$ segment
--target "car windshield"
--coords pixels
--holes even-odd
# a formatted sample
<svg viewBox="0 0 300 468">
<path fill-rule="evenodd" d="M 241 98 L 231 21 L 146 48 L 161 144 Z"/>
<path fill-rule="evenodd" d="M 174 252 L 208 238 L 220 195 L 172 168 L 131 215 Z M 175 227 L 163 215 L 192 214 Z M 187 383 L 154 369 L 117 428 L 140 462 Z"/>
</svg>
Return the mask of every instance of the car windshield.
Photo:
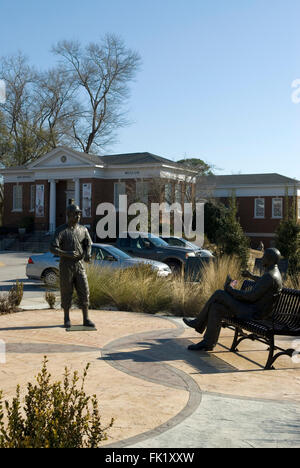
<svg viewBox="0 0 300 468">
<path fill-rule="evenodd" d="M 194 249 L 195 249 L 195 248 L 200 250 L 201 248 L 195 244 L 186 240 L 183 240 L 183 241 L 187 248 L 188 247 Z"/>
<path fill-rule="evenodd" d="M 157 247 L 167 247 L 169 246 L 167 242 L 166 242 L 162 239 L 158 237 L 154 236 L 150 234 L 149 233 L 148 238 L 153 245 Z"/>
<path fill-rule="evenodd" d="M 105 250 L 110 254 L 115 256 L 124 260 L 126 259 L 130 259 L 131 258 L 128 254 L 121 250 L 113 246 L 105 246 Z"/>
</svg>

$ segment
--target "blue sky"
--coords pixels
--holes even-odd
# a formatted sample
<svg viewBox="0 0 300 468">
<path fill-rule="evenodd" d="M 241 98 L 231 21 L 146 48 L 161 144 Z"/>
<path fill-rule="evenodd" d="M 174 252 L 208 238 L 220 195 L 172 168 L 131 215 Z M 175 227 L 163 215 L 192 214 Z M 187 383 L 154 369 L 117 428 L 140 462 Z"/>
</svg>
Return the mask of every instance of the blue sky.
<svg viewBox="0 0 300 468">
<path fill-rule="evenodd" d="M 120 130 L 118 143 L 109 148 L 109 153 L 115 153 L 147 151 L 175 160 L 185 157 L 199 157 L 217 167 L 218 174 L 266 172 L 275 172 L 300 179 L 300 106 L 291 102 L 292 82 L 300 76 L 300 0 L 84 0 L 53 0 L 49 2 L 34 0 L 1 0 L 0 56 L 22 50 L 34 64 L 43 69 L 52 65 L 55 60 L 50 51 L 52 45 L 62 39 L 77 39 L 84 43 L 98 40 L 107 32 L 119 34 L 128 46 L 138 51 L 142 58 L 142 68 L 131 88 L 129 115 L 132 125 Z"/>
</svg>

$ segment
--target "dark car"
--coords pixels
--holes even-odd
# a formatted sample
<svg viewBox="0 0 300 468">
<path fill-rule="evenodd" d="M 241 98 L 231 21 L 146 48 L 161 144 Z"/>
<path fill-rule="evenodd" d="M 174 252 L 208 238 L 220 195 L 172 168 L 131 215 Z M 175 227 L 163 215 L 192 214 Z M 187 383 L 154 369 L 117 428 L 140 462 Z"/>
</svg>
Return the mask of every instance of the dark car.
<svg viewBox="0 0 300 468">
<path fill-rule="evenodd" d="M 129 232 L 127 233 L 122 233 L 116 242 L 116 246 L 132 256 L 145 258 L 159 261 L 168 265 L 173 272 L 180 272 L 190 257 L 195 257 L 196 253 L 193 249 L 184 247 L 172 246 L 159 237 L 149 233 L 135 232 Z"/>
</svg>

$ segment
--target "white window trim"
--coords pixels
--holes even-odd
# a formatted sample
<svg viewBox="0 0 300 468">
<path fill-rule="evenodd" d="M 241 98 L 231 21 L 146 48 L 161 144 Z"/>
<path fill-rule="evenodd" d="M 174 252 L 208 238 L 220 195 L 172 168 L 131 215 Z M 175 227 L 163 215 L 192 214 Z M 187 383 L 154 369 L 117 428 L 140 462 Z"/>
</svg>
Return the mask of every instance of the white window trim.
<svg viewBox="0 0 300 468">
<path fill-rule="evenodd" d="M 29 211 L 32 213 L 33 212 L 35 212 L 36 192 L 36 187 L 35 185 L 31 185 L 30 188 L 30 206 L 31 206 Z"/>
<path fill-rule="evenodd" d="M 254 219 L 265 219 L 265 198 L 261 197 L 257 197 L 256 199 L 255 197 L 254 204 Z M 256 211 L 257 211 L 256 202 L 259 200 L 263 200 L 264 202 L 264 215 L 262 216 L 257 216 Z"/>
<path fill-rule="evenodd" d="M 119 198 L 118 200 L 116 199 L 120 197 L 120 195 L 126 195 L 126 182 L 115 182 L 114 185 L 114 205 L 116 210 L 120 209 L 119 208 Z M 116 190 L 117 187 L 121 187 L 120 186 L 124 187 L 124 192 L 125 193 L 121 193 L 118 188 L 118 190 Z M 123 190 L 121 191 L 123 192 Z M 117 192 L 119 193 L 116 193 Z"/>
<path fill-rule="evenodd" d="M 12 212 L 22 212 L 23 210 L 23 186 L 21 185 L 14 185 L 13 188 L 13 207 Z M 16 205 L 17 198 L 16 193 L 16 188 L 20 188 L 21 194 L 22 195 L 18 198 L 21 200 L 21 208 L 17 208 Z"/>
<path fill-rule="evenodd" d="M 272 198 L 272 219 L 282 219 L 283 217 L 283 199 L 279 197 L 275 197 L 277 198 Z M 275 216 L 274 211 L 274 202 L 275 200 L 278 201 L 280 200 L 281 202 L 281 215 L 279 216 Z"/>
<path fill-rule="evenodd" d="M 148 181 L 138 180 L 140 181 L 136 181 L 136 198 L 141 202 L 145 204 L 148 204 L 149 198 L 149 185 Z"/>
<path fill-rule="evenodd" d="M 175 203 L 179 203 L 182 204 L 182 185 L 180 183 L 176 183 L 178 184 L 175 184 L 175 190 L 174 199 Z"/>
<path fill-rule="evenodd" d="M 173 186 L 171 182 L 167 182 L 166 184 L 165 182 L 164 193 L 164 202 L 166 202 L 171 204 L 173 203 L 174 195 L 173 190 Z"/>
</svg>

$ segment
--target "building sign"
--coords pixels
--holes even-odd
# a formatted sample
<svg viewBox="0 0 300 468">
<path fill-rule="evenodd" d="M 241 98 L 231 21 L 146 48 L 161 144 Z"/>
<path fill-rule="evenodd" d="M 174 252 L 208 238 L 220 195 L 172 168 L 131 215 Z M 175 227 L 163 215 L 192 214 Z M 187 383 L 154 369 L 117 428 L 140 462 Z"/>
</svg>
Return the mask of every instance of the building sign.
<svg viewBox="0 0 300 468">
<path fill-rule="evenodd" d="M 36 208 L 35 213 L 36 211 L 36 217 L 44 217 L 44 185 L 36 185 Z"/>
<path fill-rule="evenodd" d="M 82 196 L 82 217 L 85 218 L 90 218 L 91 216 L 91 183 L 84 183 L 82 187 L 83 187 Z"/>
<path fill-rule="evenodd" d="M 124 174 L 126 175 L 135 176 L 140 175 L 140 171 L 125 171 Z"/>
</svg>

